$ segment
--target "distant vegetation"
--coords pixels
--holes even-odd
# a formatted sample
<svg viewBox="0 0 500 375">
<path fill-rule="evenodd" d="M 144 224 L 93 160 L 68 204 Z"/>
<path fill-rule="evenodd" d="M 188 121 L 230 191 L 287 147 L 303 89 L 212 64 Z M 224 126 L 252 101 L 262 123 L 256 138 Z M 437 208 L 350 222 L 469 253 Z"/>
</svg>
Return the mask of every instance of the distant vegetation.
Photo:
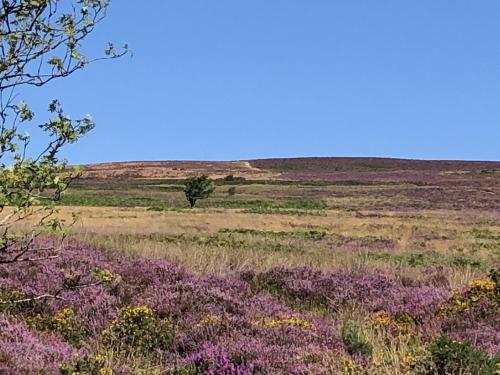
<svg viewBox="0 0 500 375">
<path fill-rule="evenodd" d="M 246 182 L 246 179 L 243 177 L 235 176 L 231 174 L 227 176 L 223 179 L 224 183 L 229 184 L 241 184 Z"/>
</svg>

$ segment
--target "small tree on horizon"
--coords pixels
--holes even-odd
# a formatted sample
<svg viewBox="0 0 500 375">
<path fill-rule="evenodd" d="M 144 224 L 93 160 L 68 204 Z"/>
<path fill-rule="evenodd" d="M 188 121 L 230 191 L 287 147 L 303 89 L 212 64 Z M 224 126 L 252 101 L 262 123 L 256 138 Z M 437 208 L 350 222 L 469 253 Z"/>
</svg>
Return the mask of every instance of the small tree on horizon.
<svg viewBox="0 0 500 375">
<path fill-rule="evenodd" d="M 184 190 L 185 195 L 192 209 L 195 205 L 197 200 L 201 199 L 205 199 L 209 197 L 213 192 L 215 188 L 213 181 L 205 175 L 200 176 L 196 176 L 188 178 L 185 185 Z"/>
</svg>

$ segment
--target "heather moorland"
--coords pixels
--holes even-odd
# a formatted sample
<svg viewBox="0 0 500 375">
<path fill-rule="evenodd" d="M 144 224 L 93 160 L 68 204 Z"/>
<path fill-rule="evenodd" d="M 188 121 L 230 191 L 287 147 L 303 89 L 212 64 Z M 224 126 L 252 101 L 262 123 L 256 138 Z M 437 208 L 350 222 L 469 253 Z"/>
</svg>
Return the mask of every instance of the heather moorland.
<svg viewBox="0 0 500 375">
<path fill-rule="evenodd" d="M 463 2 L 243 1 L 116 1 L 111 9 L 109 0 L 2 0 L 0 8 L 0 375 L 500 375 L 500 187 L 498 85 L 498 2 L 486 1 L 479 7 Z M 394 155 L 412 158 L 362 157 L 299 157 L 295 155 Z"/>
<path fill-rule="evenodd" d="M 320 159 L 297 163 L 291 160 L 248 162 L 248 171 L 274 177 L 254 179 L 229 164 L 226 177 L 215 177 L 213 163 L 199 164 L 196 171 L 188 171 L 184 162 L 171 162 L 179 173 L 213 175 L 216 186 L 214 193 L 191 210 L 181 190 L 185 179 L 168 177 L 168 171 L 156 178 L 140 176 L 106 176 L 108 168 L 89 167 L 93 174 L 77 179 L 61 199 L 60 215 L 78 212 L 80 219 L 72 228 L 59 259 L 34 263 L 14 273 L 15 265 L 1 265 L 2 300 L 27 301 L 1 305 L 3 327 L 0 348 L 3 368 L 37 373 L 90 374 L 362 374 L 492 374 L 496 372 L 500 342 L 498 326 L 500 219 L 498 214 L 500 171 L 499 163 L 438 163 L 427 169 L 425 162 L 407 161 L 404 170 L 398 161 L 380 160 L 387 170 L 373 171 L 376 160 L 364 160 Z M 328 178 L 329 169 L 347 173 L 344 180 Z M 49 292 L 54 298 L 35 300 L 29 298 Z M 41 249 L 56 239 L 38 238 Z M 404 175 L 404 181 L 394 177 Z"/>
</svg>

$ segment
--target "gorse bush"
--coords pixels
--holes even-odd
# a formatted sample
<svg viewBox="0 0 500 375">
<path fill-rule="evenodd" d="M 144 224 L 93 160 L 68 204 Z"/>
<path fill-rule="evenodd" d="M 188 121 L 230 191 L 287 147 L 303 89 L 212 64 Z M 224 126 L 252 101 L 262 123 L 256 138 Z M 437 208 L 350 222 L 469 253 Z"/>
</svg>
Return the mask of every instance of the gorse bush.
<svg viewBox="0 0 500 375">
<path fill-rule="evenodd" d="M 445 336 L 440 336 L 431 343 L 429 347 L 429 357 L 426 363 L 427 368 L 420 369 L 418 373 L 425 374 L 439 374 L 452 375 L 456 374 L 473 375 L 494 375 L 499 368 L 500 362 L 500 355 L 495 357 L 491 357 L 485 353 L 475 349 L 468 343 L 458 341 Z"/>
<path fill-rule="evenodd" d="M 94 272 L 94 277 L 105 285 L 107 286 L 111 286 L 114 284 L 119 283 L 122 279 L 121 275 L 113 273 L 112 271 L 105 269 L 96 269 Z"/>
<path fill-rule="evenodd" d="M 464 291 L 454 293 L 447 303 L 442 305 L 440 308 L 440 313 L 444 315 L 456 315 L 472 309 L 484 302 L 490 303 L 490 309 L 493 311 L 497 311 L 500 306 L 500 286 L 498 280 L 498 270 L 495 270 L 490 273 L 491 278 L 480 279 L 472 280 Z"/>
<path fill-rule="evenodd" d="M 123 308 L 120 312 L 118 317 L 104 333 L 105 340 L 109 345 L 120 348 L 126 351 L 132 351 L 146 352 L 153 349 L 168 349 L 173 337 L 173 326 L 168 320 L 158 318 L 150 307 L 139 305 L 141 306 Z"/>
<path fill-rule="evenodd" d="M 101 355 L 96 355 L 94 356 L 86 356 L 82 358 L 77 358 L 73 364 L 64 363 L 60 365 L 60 374 L 63 375 L 113 375 L 114 373 L 112 369 L 106 366 L 106 358 Z"/>
<path fill-rule="evenodd" d="M 28 320 L 28 324 L 35 329 L 42 331 L 50 331 L 59 334 L 63 339 L 76 347 L 80 347 L 86 336 L 84 325 L 77 318 L 73 309 L 68 307 L 66 307 L 53 315 L 45 314 L 43 315 L 39 314 Z"/>
</svg>

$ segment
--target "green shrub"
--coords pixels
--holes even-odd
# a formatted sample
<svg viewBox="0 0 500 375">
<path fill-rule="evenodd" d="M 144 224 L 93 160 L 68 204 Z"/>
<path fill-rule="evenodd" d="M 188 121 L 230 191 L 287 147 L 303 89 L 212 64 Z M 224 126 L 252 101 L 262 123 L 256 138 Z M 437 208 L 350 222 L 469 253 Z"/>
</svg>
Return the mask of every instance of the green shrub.
<svg viewBox="0 0 500 375">
<path fill-rule="evenodd" d="M 496 373 L 496 364 L 500 360 L 500 356 L 493 358 L 487 354 L 476 349 L 468 343 L 454 340 L 446 336 L 440 336 L 431 343 L 429 347 L 429 356 L 426 360 L 426 366 L 419 366 L 418 374 L 436 374 L 451 375 L 455 374 L 466 375 L 492 375 Z"/>
<path fill-rule="evenodd" d="M 365 332 L 361 323 L 357 321 L 349 320 L 342 325 L 341 332 L 341 336 L 342 340 L 348 351 L 350 355 L 357 354 L 361 354 L 367 356 L 371 356 L 373 349 L 372 344 L 367 340 Z"/>
<path fill-rule="evenodd" d="M 104 338 L 106 343 L 113 347 L 117 347 L 128 352 L 132 351 L 147 352 L 156 349 L 168 349 L 172 341 L 173 335 L 173 326 L 168 320 L 157 317 L 153 310 L 146 306 L 140 306 L 123 308 L 120 312 L 118 317 L 104 333 Z"/>
<path fill-rule="evenodd" d="M 60 371 L 61 375 L 113 375 L 113 370 L 105 365 L 106 361 L 105 357 L 98 355 L 94 356 L 87 356 L 82 358 L 78 358 L 74 364 L 70 364 L 64 363 L 59 366 Z"/>
<path fill-rule="evenodd" d="M 78 320 L 73 309 L 66 307 L 61 310 L 54 315 L 44 314 L 43 315 L 39 314 L 32 318 L 28 319 L 28 325 L 31 327 L 41 331 L 50 331 L 59 334 L 66 341 L 78 347 L 82 345 L 86 336 L 85 328 L 81 321 Z"/>
<path fill-rule="evenodd" d="M 223 181 L 228 184 L 236 184 L 245 183 L 246 181 L 247 180 L 243 177 L 239 176 L 235 176 L 232 174 L 225 177 L 224 177 Z"/>
</svg>

